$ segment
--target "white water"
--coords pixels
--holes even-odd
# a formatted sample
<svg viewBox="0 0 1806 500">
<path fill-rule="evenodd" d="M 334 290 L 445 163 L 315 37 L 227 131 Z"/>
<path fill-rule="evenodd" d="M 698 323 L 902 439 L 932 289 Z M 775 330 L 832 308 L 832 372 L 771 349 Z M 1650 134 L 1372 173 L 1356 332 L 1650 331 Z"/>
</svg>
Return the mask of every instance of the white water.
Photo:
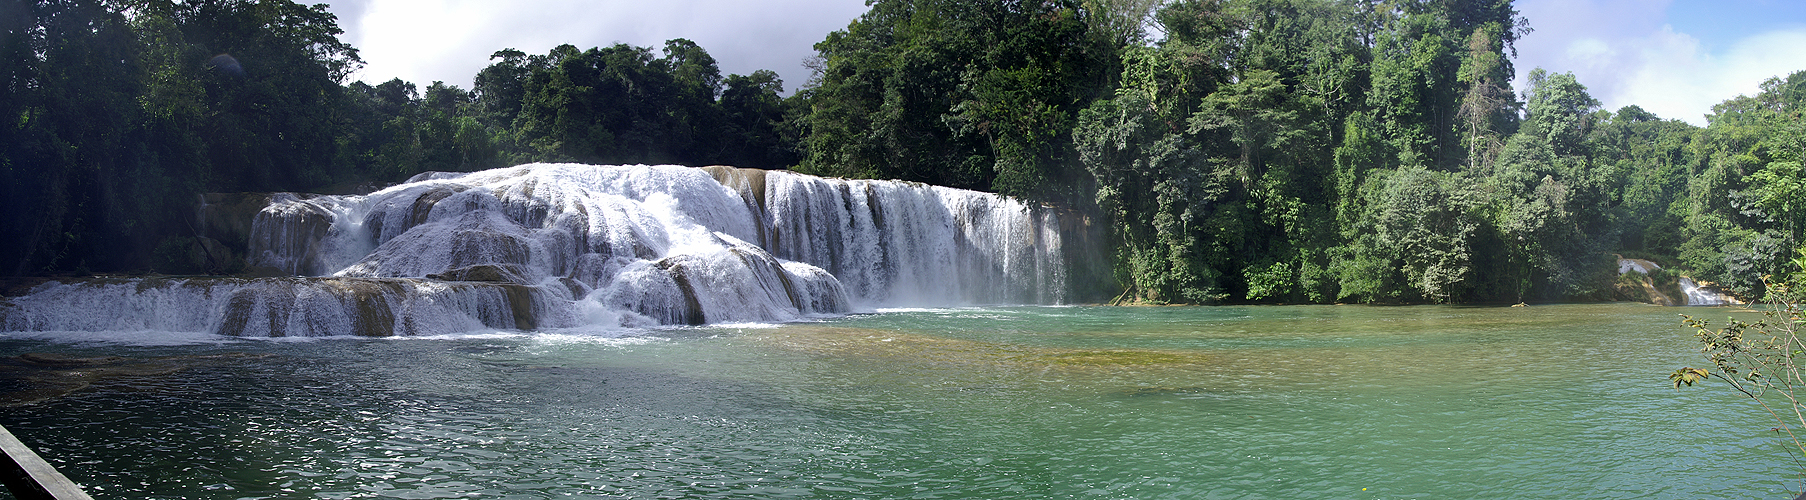
<svg viewBox="0 0 1806 500">
<path fill-rule="evenodd" d="M 250 263 L 298 277 L 257 279 L 117 280 L 108 283 L 48 284 L 26 296 L 0 302 L 0 327 L 14 331 L 75 330 L 144 330 L 203 331 L 242 336 L 431 335 L 486 329 L 528 329 L 786 321 L 885 307 L 942 307 L 993 304 L 1053 304 L 1068 301 L 1059 212 L 988 194 L 893 181 L 827 179 L 791 173 L 709 167 L 536 164 L 465 174 L 431 173 L 365 196 L 276 195 L 251 224 Z"/>
<path fill-rule="evenodd" d="M 1065 266 L 1061 258 L 1060 226 L 1056 213 L 985 193 L 902 182 L 830 179 L 779 172 L 766 174 L 769 247 L 780 258 L 813 264 L 833 274 L 860 305 L 875 307 L 932 306 L 987 304 L 1052 304 L 1066 302 Z"/>
<path fill-rule="evenodd" d="M 1633 271 L 1647 275 L 1662 268 L 1652 261 L 1640 259 L 1626 259 L 1620 258 L 1618 261 L 1619 267 L 1618 272 L 1622 275 Z"/>
<path fill-rule="evenodd" d="M 1713 306 L 1741 304 L 1738 300 L 1719 291 L 1701 286 L 1688 277 L 1678 277 L 1677 282 L 1683 296 L 1683 302 L 1678 305 L 1691 306 Z M 1632 272 L 1647 274 L 1662 268 L 1652 261 L 1640 259 L 1627 259 L 1619 258 L 1619 274 Z"/>
<path fill-rule="evenodd" d="M 1677 282 L 1685 297 L 1684 305 L 1693 306 L 1715 306 L 1741 304 L 1741 302 L 1730 296 L 1718 291 L 1702 287 L 1689 278 L 1681 277 Z"/>
<path fill-rule="evenodd" d="M 423 334 L 466 331 L 487 328 L 519 328 L 522 320 L 545 326 L 563 326 L 577 323 L 567 307 L 557 306 L 557 296 L 536 288 L 410 279 L 309 279 L 301 278 L 223 279 L 200 278 L 160 280 L 118 280 L 114 282 L 46 283 L 28 296 L 12 299 L 10 309 L 0 312 L 0 331 L 199 331 L 254 337 Z"/>
</svg>

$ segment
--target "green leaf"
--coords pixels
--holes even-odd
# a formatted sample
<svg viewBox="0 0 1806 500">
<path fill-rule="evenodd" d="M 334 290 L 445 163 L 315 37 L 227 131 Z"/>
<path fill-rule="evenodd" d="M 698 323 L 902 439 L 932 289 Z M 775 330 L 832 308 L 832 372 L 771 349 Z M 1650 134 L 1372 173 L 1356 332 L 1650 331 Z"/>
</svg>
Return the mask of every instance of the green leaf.
<svg viewBox="0 0 1806 500">
<path fill-rule="evenodd" d="M 1709 372 L 1703 369 L 1688 367 L 1684 367 L 1672 373 L 1669 377 L 1673 384 L 1673 387 L 1677 389 L 1683 385 L 1691 386 L 1696 382 L 1709 376 Z"/>
</svg>

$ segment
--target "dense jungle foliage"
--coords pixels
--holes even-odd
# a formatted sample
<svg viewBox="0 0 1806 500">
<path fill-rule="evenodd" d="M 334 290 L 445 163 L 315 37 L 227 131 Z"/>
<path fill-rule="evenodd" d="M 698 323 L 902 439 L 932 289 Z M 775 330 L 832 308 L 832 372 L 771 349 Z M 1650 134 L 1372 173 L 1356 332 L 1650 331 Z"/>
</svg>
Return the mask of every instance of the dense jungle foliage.
<svg viewBox="0 0 1806 500">
<path fill-rule="evenodd" d="M 89 272 L 204 272 L 176 257 L 198 246 L 192 215 L 198 193 L 232 191 L 336 191 L 401 180 L 425 170 L 468 171 L 529 162 L 724 164 L 850 177 L 893 178 L 990 191 L 1084 211 L 1115 229 L 1115 264 L 1125 298 L 1154 303 L 1285 302 L 1501 302 L 1610 299 L 1617 274 L 1612 254 L 1649 258 L 1744 295 L 1761 295 L 1762 275 L 1779 271 L 1806 230 L 1806 71 L 1770 79 L 1755 96 L 1736 96 L 1715 107 L 1704 129 L 1631 107 L 1606 111 L 1572 75 L 1533 70 L 1526 89 L 1512 89 L 1514 44 L 1531 26 L 1504 0 L 874 0 L 867 13 L 816 45 L 815 75 L 787 98 L 775 72 L 723 76 L 705 49 L 685 39 L 661 47 L 558 47 L 545 54 L 498 50 L 468 90 L 438 82 L 346 83 L 361 61 L 325 8 L 275 0 L 0 0 L 0 182 L 1 275 Z"/>
</svg>

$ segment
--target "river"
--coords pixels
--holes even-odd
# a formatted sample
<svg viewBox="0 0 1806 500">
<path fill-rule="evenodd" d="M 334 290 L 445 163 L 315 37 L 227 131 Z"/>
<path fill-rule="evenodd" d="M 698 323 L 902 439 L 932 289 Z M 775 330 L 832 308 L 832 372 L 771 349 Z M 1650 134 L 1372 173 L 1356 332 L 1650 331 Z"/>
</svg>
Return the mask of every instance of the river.
<svg viewBox="0 0 1806 500">
<path fill-rule="evenodd" d="M 1720 385 L 1671 390 L 1665 376 L 1679 366 L 1702 362 L 1677 312 L 1720 318 L 1731 310 L 1615 303 L 1518 308 L 1441 306 L 1049 307 L 906 309 L 781 324 L 479 332 L 433 337 L 245 338 L 170 332 L 0 332 L 0 355 L 34 352 L 157 360 L 171 369 L 89 379 L 93 386 L 30 404 L 0 408 L 0 421 L 97 498 L 1504 498 L 1790 498 L 1799 487 L 1798 469 L 1764 419 Z"/>
</svg>

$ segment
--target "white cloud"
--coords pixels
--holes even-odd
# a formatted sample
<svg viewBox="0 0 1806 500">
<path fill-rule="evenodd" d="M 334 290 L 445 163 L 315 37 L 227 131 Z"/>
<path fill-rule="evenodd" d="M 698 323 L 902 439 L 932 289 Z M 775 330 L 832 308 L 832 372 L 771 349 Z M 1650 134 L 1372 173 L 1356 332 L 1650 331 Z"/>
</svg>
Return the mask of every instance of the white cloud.
<svg viewBox="0 0 1806 500">
<path fill-rule="evenodd" d="M 1756 33 L 1732 33 L 1727 40 L 1702 40 L 1694 34 L 1675 31 L 1668 17 L 1670 0 L 1525 0 L 1518 5 L 1537 30 L 1518 43 L 1520 57 L 1515 63 L 1520 76 L 1514 85 L 1523 91 L 1527 73 L 1537 66 L 1552 72 L 1571 72 L 1608 111 L 1635 104 L 1662 117 L 1704 125 L 1711 106 L 1738 95 L 1754 94 L 1763 80 L 1806 69 L 1806 27 L 1787 26 Z"/>
<path fill-rule="evenodd" d="M 1617 51 L 1604 41 L 1598 39 L 1588 38 L 1575 41 L 1569 44 L 1566 53 L 1567 58 L 1584 64 L 1595 66 L 1608 63 L 1617 56 Z"/>
<path fill-rule="evenodd" d="M 1772 77 L 1785 77 L 1794 72 L 1806 70 L 1806 28 L 1795 28 L 1761 33 L 1746 37 L 1736 42 L 1715 67 L 1713 73 L 1720 76 L 1720 81 L 1716 82 L 1717 91 L 1722 95 L 1756 94 L 1760 83 Z"/>
<path fill-rule="evenodd" d="M 396 77 L 424 86 L 435 80 L 468 88 L 475 73 L 489 64 L 489 56 L 498 49 L 515 48 L 531 54 L 542 54 L 566 42 L 583 49 L 620 43 L 659 49 L 667 39 L 687 38 L 701 45 L 716 59 L 723 73 L 748 74 L 760 68 L 780 72 L 788 90 L 793 90 L 809 76 L 801 61 L 814 54 L 813 45 L 834 30 L 841 29 L 866 10 L 862 0 L 778 0 L 762 2 L 711 0 L 670 0 L 651 2 L 632 0 L 517 0 L 506 2 L 487 0 L 354 0 L 337 2 L 332 9 L 340 15 L 346 41 L 359 48 L 367 64 L 357 78 L 374 84 Z"/>
<path fill-rule="evenodd" d="M 1738 95 L 1752 95 L 1758 92 L 1760 83 L 1770 78 L 1806 69 L 1806 30 L 1787 30 L 1753 34 L 1735 41 L 1717 54 L 1703 49 L 1701 41 L 1689 35 L 1675 32 L 1667 25 L 1647 36 L 1625 41 L 1625 45 L 1638 47 L 1620 65 L 1629 71 L 1606 75 L 1609 94 L 1595 95 L 1611 109 L 1634 104 L 1665 118 L 1675 118 L 1703 126 L 1712 106 Z"/>
</svg>

